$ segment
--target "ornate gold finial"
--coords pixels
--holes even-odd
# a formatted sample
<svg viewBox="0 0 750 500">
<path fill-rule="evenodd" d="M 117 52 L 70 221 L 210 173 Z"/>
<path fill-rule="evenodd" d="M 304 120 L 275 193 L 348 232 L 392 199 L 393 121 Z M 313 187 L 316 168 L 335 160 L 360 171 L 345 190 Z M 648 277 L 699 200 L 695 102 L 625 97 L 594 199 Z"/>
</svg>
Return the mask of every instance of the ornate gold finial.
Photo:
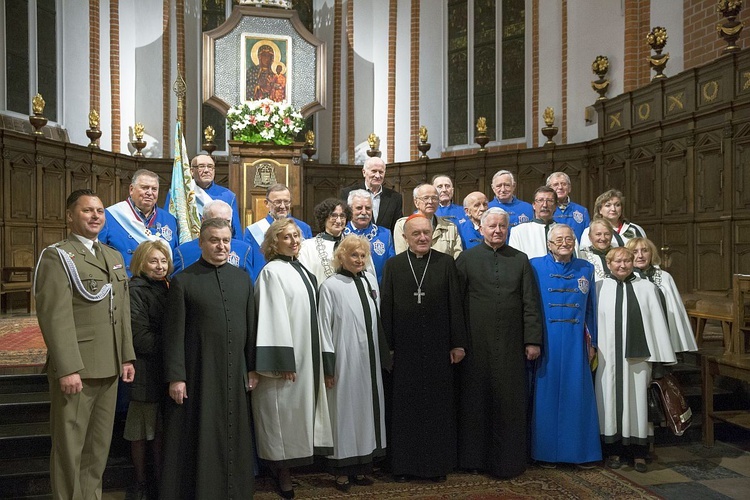
<svg viewBox="0 0 750 500">
<path fill-rule="evenodd" d="M 91 130 L 95 130 L 98 129 L 99 125 L 99 116 L 98 112 L 94 109 L 92 108 L 88 114 L 89 126 Z"/>
<path fill-rule="evenodd" d="M 317 151 L 314 145 L 315 137 L 313 130 L 307 130 L 305 133 L 305 141 L 304 146 L 302 150 L 307 157 L 305 161 L 306 164 L 312 164 L 317 162 L 313 157 Z"/>
<path fill-rule="evenodd" d="M 373 132 L 374 133 L 369 134 L 367 141 L 371 150 L 375 151 L 379 149 L 380 140 L 378 136 Z"/>
<path fill-rule="evenodd" d="M 177 98 L 177 120 L 182 123 L 184 129 L 185 123 L 184 118 L 185 120 L 184 112 L 187 89 L 186 83 L 182 76 L 181 66 L 178 63 L 177 72 L 177 76 L 173 85 L 173 91 Z"/>
<path fill-rule="evenodd" d="M 609 62 L 607 57 L 603 55 L 598 55 L 592 64 L 592 70 L 599 78 L 596 80 L 591 82 L 592 89 L 599 94 L 598 100 L 606 100 L 606 93 L 611 82 L 606 77 L 609 67 Z"/>
<path fill-rule="evenodd" d="M 41 94 L 37 93 L 32 100 L 32 109 L 35 114 L 39 115 L 43 113 L 46 104 Z"/>
<path fill-rule="evenodd" d="M 479 135 L 483 135 L 486 134 L 487 130 L 486 117 L 479 117 L 476 124 L 476 129 Z"/>
<path fill-rule="evenodd" d="M 144 125 L 140 122 L 139 122 L 135 124 L 134 129 L 134 135 L 137 140 L 140 141 L 143 139 L 144 135 L 145 129 Z"/>
<path fill-rule="evenodd" d="M 554 123 L 554 119 L 555 117 L 554 112 L 554 108 L 552 107 L 546 107 L 543 113 L 543 119 L 547 127 L 551 127 Z"/>
<path fill-rule="evenodd" d="M 667 78 L 663 73 L 666 67 L 666 64 L 669 59 L 669 53 L 662 54 L 662 51 L 667 42 L 668 37 L 666 28 L 660 26 L 656 26 L 647 34 L 646 39 L 647 42 L 656 53 L 654 56 L 649 55 L 647 59 L 652 70 L 654 70 L 657 74 L 652 78 L 654 79 Z"/>
<path fill-rule="evenodd" d="M 310 146 L 314 144 L 315 139 L 315 135 L 313 131 L 312 130 L 308 130 L 305 134 L 305 145 Z"/>
<path fill-rule="evenodd" d="M 215 136 L 215 132 L 214 128 L 210 125 L 204 129 L 204 137 L 206 142 L 208 143 L 213 142 Z"/>
<path fill-rule="evenodd" d="M 419 139 L 421 143 L 426 143 L 428 140 L 428 130 L 426 126 L 422 125 L 419 129 Z"/>
<path fill-rule="evenodd" d="M 744 23 L 736 19 L 742 9 L 742 0 L 719 0 L 716 11 L 721 13 L 725 19 L 724 23 L 718 23 L 716 26 L 717 34 L 727 43 L 727 47 L 723 48 L 723 53 L 731 53 L 739 51 L 740 47 L 736 43 L 744 27 Z"/>
</svg>

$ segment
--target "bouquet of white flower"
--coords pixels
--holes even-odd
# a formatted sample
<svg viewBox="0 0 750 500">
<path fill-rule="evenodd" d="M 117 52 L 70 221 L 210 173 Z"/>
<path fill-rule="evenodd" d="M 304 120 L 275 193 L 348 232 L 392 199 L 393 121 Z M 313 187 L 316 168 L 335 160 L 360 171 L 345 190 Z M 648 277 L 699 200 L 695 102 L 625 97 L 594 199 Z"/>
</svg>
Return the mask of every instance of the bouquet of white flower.
<svg viewBox="0 0 750 500">
<path fill-rule="evenodd" d="M 232 139 L 253 143 L 257 143 L 271 141 L 279 145 L 290 145 L 304 125 L 304 121 L 300 112 L 292 107 L 288 102 L 276 102 L 269 99 L 263 99 L 230 108 L 226 115 Z"/>
</svg>

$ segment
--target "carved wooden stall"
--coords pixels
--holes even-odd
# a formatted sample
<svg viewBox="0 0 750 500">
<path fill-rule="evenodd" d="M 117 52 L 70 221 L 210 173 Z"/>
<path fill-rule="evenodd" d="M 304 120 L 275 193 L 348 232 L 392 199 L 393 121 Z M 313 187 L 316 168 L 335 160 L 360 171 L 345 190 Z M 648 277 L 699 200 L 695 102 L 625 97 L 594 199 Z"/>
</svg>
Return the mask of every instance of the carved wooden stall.
<svg viewBox="0 0 750 500">
<path fill-rule="evenodd" d="M 491 177 L 497 170 L 508 169 L 517 176 L 517 196 L 528 201 L 550 172 L 563 171 L 570 175 L 573 187 L 571 198 L 592 210 L 595 198 L 606 189 L 617 188 L 625 194 L 624 216 L 643 226 L 649 237 L 664 251 L 666 264 L 682 292 L 700 291 L 726 295 L 734 273 L 750 273 L 750 52 L 725 56 L 711 63 L 650 84 L 633 92 L 597 103 L 599 138 L 586 143 L 410 162 L 388 165 L 385 184 L 403 193 L 405 211 L 412 210 L 412 188 L 439 173 L 452 176 L 456 188 L 455 201 L 460 204 L 465 195 L 476 189 L 491 195 Z M 360 167 L 315 165 L 305 170 L 305 217 L 310 218 L 314 204 L 336 193 L 339 185 L 348 185 L 362 179 Z"/>
</svg>

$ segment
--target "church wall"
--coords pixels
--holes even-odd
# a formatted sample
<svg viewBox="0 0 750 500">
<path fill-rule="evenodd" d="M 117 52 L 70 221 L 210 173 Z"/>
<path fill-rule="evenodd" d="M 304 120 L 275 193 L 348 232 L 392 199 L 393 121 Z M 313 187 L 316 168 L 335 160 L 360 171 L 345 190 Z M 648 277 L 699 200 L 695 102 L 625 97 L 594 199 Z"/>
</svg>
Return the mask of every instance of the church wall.
<svg viewBox="0 0 750 500">
<path fill-rule="evenodd" d="M 62 60 L 59 65 L 61 67 L 62 93 L 61 97 L 62 111 L 60 123 L 67 128 L 70 141 L 77 144 L 88 144 L 89 142 L 85 134 L 88 124 L 87 116 L 90 109 L 89 40 L 89 29 L 88 2 L 72 2 L 59 12 L 62 17 L 60 25 L 61 29 Z"/>
<path fill-rule="evenodd" d="M 420 10 L 420 46 L 419 69 L 420 80 L 419 91 L 419 124 L 427 127 L 429 135 L 428 141 L 431 145 L 431 150 L 427 153 L 431 158 L 439 157 L 439 153 L 443 148 L 445 141 L 445 123 L 443 118 L 446 114 L 446 96 L 445 83 L 447 79 L 447 73 L 451 69 L 446 67 L 446 11 L 444 6 L 438 8 L 429 0 L 422 0 Z"/>
<path fill-rule="evenodd" d="M 675 75 L 681 72 L 685 69 L 684 21 L 683 6 L 684 0 L 658 0 L 651 2 L 650 18 L 651 20 L 651 27 L 658 26 L 662 26 L 666 27 L 668 34 L 668 41 L 664 51 L 670 53 L 670 57 L 665 74 L 671 75 Z M 714 11 L 707 19 L 711 22 L 711 34 L 715 40 L 719 39 L 714 26 L 716 17 L 715 9 Z M 716 2 L 711 2 L 714 10 L 716 6 Z M 715 56 L 712 56 L 710 60 L 714 60 Z"/>
<path fill-rule="evenodd" d="M 392 158 L 396 161 L 409 161 L 411 140 L 416 140 L 412 137 L 411 124 L 411 101 L 412 97 L 410 85 L 410 76 L 412 53 L 410 34 L 411 22 L 411 0 L 398 0 L 398 17 L 397 21 L 398 33 L 396 44 L 396 75 L 395 98 L 395 132 L 393 144 L 386 144 L 383 154 L 391 158 L 389 151 L 393 151 Z M 381 141 L 381 150 L 383 146 Z"/>
<path fill-rule="evenodd" d="M 716 12 L 717 1 L 708 0 L 683 0 L 684 14 L 683 18 L 684 36 L 684 68 L 689 69 L 709 62 L 720 56 L 726 44 L 717 34 L 715 26 L 723 19 L 722 15 Z M 746 46 L 743 34 L 738 41 L 738 46 L 742 48 Z M 739 17 L 741 21 L 746 15 L 743 11 Z M 745 4 L 746 11 L 748 6 Z"/>
<path fill-rule="evenodd" d="M 354 7 L 354 45 L 353 49 L 354 75 L 356 82 L 353 92 L 355 113 L 353 145 L 358 148 L 363 150 L 367 149 L 366 144 L 366 137 L 373 131 L 375 105 L 374 100 L 374 91 L 376 76 L 374 55 L 378 50 L 378 33 L 369 26 L 369 22 L 375 18 L 375 6 L 368 2 L 355 2 Z M 355 163 L 354 158 L 350 158 L 348 163 Z"/>
<path fill-rule="evenodd" d="M 315 125 L 317 154 L 320 161 L 326 163 L 333 163 L 333 158 L 331 157 L 333 116 L 332 112 L 333 102 L 333 40 L 334 18 L 334 0 L 314 0 L 313 6 L 314 18 L 314 35 L 326 43 L 328 63 L 326 69 L 326 96 L 327 108 L 315 114 Z"/>
<path fill-rule="evenodd" d="M 556 116 L 556 126 L 560 127 L 563 114 L 562 101 L 562 27 L 561 23 L 562 13 L 562 2 L 541 2 L 539 10 L 539 32 L 538 36 L 539 68 L 539 79 L 538 116 L 528 118 L 533 125 L 532 138 L 528 142 L 530 147 L 536 147 L 544 143 L 546 139 L 541 133 L 540 129 L 545 126 L 541 115 L 546 107 L 554 107 Z M 530 41 L 530 34 L 526 34 L 526 39 Z M 561 137 L 557 137 L 558 142 Z"/>
</svg>

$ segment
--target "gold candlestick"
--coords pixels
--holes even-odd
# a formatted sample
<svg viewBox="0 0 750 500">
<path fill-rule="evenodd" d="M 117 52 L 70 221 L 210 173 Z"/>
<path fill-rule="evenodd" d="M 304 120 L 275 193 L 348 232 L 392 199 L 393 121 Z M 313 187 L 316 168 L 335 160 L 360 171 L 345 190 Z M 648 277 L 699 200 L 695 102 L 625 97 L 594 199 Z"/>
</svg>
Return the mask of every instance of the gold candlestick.
<svg viewBox="0 0 750 500">
<path fill-rule="evenodd" d="M 134 132 L 135 140 L 130 143 L 135 147 L 136 151 L 133 155 L 135 157 L 143 157 L 142 150 L 148 144 L 143 140 L 145 128 L 141 122 L 137 122 L 134 127 Z"/>
<path fill-rule="evenodd" d="M 48 122 L 47 118 L 42 115 L 45 105 L 45 101 L 39 92 L 32 98 L 32 105 L 33 115 L 29 116 L 29 122 L 34 128 L 34 133 L 37 135 L 43 135 L 42 129 Z"/>
</svg>

